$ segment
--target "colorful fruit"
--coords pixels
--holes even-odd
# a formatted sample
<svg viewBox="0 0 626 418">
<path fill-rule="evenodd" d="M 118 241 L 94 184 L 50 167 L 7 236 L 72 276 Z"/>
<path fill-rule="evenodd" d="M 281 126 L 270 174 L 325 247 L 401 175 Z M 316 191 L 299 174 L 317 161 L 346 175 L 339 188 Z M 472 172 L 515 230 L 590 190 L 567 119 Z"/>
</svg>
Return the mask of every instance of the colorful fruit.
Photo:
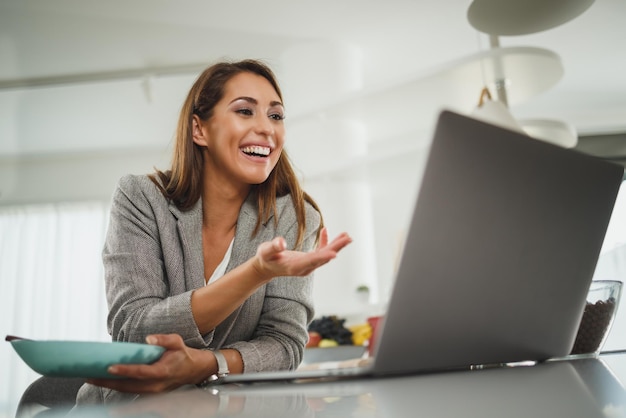
<svg viewBox="0 0 626 418">
<path fill-rule="evenodd" d="M 369 340 L 372 334 L 372 327 L 367 323 L 362 323 L 364 324 L 359 324 L 349 327 L 349 329 L 352 333 L 352 341 L 353 345 L 361 346 L 365 344 L 365 342 Z"/>
<path fill-rule="evenodd" d="M 340 345 L 352 345 L 352 333 L 344 325 L 345 319 L 332 315 L 330 316 L 323 316 L 312 321 L 308 328 L 308 331 L 314 331 L 319 333 L 323 339 L 330 339 L 335 341 Z"/>
<path fill-rule="evenodd" d="M 308 332 L 309 336 L 309 337 L 308 341 L 306 345 L 307 348 L 314 347 L 318 347 L 319 344 L 322 339 L 322 337 L 320 333 L 313 331 Z"/>
<path fill-rule="evenodd" d="M 319 342 L 318 347 L 323 348 L 335 347 L 339 345 L 337 341 L 329 339 L 323 339 Z"/>
</svg>

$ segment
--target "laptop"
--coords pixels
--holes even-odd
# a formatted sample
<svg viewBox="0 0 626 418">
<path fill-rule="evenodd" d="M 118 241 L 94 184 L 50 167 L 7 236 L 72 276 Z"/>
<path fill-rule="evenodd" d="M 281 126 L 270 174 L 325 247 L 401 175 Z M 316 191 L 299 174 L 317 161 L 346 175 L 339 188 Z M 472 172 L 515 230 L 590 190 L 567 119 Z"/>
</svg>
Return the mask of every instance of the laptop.
<svg viewBox="0 0 626 418">
<path fill-rule="evenodd" d="M 237 383 L 276 380 L 299 380 L 356 376 L 380 376 L 462 369 L 478 366 L 544 360 L 568 355 L 571 350 L 584 309 L 587 294 L 624 172 L 623 166 L 569 149 L 563 148 L 444 109 L 438 116 L 428 157 L 384 321 L 375 348 L 375 357 L 365 366 L 228 375 L 221 383 Z"/>
</svg>

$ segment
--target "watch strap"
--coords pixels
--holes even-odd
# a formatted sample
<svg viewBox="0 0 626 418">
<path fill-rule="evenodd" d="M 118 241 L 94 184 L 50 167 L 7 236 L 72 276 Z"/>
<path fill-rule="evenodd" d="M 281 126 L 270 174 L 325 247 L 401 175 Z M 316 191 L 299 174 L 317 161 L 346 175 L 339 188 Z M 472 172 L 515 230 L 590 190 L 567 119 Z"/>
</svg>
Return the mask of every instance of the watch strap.
<svg viewBox="0 0 626 418">
<path fill-rule="evenodd" d="M 228 375 L 229 371 L 228 364 L 224 355 L 218 350 L 214 350 L 213 353 L 217 361 L 218 369 L 216 374 L 218 378 L 222 378 Z"/>
</svg>

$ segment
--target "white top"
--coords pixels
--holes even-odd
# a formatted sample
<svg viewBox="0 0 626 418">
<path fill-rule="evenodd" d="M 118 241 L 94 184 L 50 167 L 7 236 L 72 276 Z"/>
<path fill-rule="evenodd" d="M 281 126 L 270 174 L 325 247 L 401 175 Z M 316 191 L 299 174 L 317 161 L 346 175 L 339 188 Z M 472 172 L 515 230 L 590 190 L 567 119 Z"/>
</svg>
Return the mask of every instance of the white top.
<svg viewBox="0 0 626 418">
<path fill-rule="evenodd" d="M 231 256 L 234 240 L 233 238 L 222 260 L 218 266 L 217 266 L 209 280 L 205 283 L 207 285 L 217 280 L 223 276 L 226 270 L 229 261 Z"/>
</svg>

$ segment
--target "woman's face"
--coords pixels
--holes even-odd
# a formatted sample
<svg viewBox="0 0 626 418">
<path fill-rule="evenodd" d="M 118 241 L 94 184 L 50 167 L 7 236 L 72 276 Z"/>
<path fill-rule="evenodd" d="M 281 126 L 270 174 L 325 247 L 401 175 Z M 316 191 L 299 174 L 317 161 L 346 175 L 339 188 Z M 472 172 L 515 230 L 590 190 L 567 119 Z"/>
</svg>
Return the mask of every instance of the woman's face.
<svg viewBox="0 0 626 418">
<path fill-rule="evenodd" d="M 195 143 L 207 148 L 205 168 L 209 170 L 209 178 L 219 181 L 239 185 L 259 184 L 266 180 L 275 166 L 282 151 L 284 143 L 284 109 L 279 96 L 270 83 L 262 76 L 245 72 L 235 76 L 226 83 L 223 97 L 213 109 L 213 115 L 206 121 L 202 122 L 198 117 L 194 115 L 193 137 Z"/>
</svg>

